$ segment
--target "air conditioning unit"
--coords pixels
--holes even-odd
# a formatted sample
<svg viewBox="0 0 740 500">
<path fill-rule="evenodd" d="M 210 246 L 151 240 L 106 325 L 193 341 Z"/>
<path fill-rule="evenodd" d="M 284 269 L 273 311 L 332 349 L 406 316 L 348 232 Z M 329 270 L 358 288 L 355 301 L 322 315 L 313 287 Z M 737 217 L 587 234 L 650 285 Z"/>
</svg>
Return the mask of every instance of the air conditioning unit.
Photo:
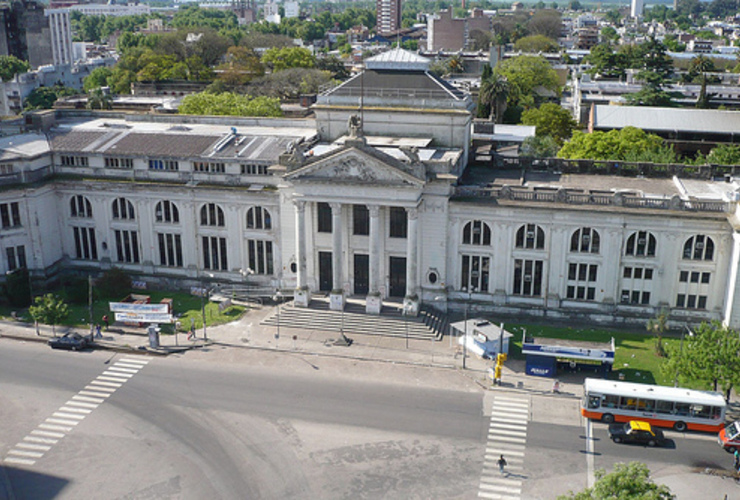
<svg viewBox="0 0 740 500">
<path fill-rule="evenodd" d="M 530 275 L 525 275 L 524 277 L 524 281 L 527 282 L 531 282 L 532 280 L 532 276 Z"/>
<path fill-rule="evenodd" d="M 471 277 L 473 278 L 477 278 L 479 275 L 478 271 L 472 271 L 471 273 Z"/>
<path fill-rule="evenodd" d="M 473 234 L 480 234 L 481 232 L 481 228 L 477 226 L 472 228 L 474 229 L 472 230 Z"/>
<path fill-rule="evenodd" d="M 646 239 L 644 238 L 639 238 L 637 242 L 639 246 L 640 245 L 645 245 L 646 243 Z"/>
<path fill-rule="evenodd" d="M 704 243 L 702 242 L 697 242 L 695 246 L 696 248 L 696 249 L 700 250 L 704 248 Z"/>
<path fill-rule="evenodd" d="M 528 239 L 529 238 L 534 238 L 534 231 L 527 231 L 526 235 Z"/>
<path fill-rule="evenodd" d="M 584 235 L 582 238 L 583 243 L 587 244 L 590 243 L 591 237 L 590 239 L 590 235 Z"/>
</svg>

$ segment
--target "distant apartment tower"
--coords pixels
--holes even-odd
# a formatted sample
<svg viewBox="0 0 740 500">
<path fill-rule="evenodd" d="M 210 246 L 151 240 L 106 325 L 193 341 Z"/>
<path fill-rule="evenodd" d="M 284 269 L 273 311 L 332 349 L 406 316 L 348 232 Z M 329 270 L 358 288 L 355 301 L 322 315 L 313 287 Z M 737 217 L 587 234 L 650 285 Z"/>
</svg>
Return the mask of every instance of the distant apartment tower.
<svg viewBox="0 0 740 500">
<path fill-rule="evenodd" d="M 0 55 L 11 55 L 28 62 L 34 68 L 53 63 L 51 37 L 49 23 L 44 13 L 44 5 L 33 0 L 17 0 L 5 5 L 0 6 Z"/>
<path fill-rule="evenodd" d="M 70 64 L 74 63 L 72 37 L 69 11 L 66 9 L 46 9 L 46 15 L 48 18 L 51 37 L 52 56 L 54 65 Z"/>
<path fill-rule="evenodd" d="M 284 13 L 286 18 L 298 18 L 300 14 L 300 7 L 298 2 L 294 1 L 286 1 L 284 4 Z"/>
<path fill-rule="evenodd" d="M 643 0 L 631 0 L 631 17 L 636 18 L 641 18 L 643 15 Z"/>
<path fill-rule="evenodd" d="M 473 41 L 471 35 L 475 30 L 488 34 L 491 30 L 491 19 L 480 9 L 473 9 L 469 18 L 453 18 L 451 10 L 446 9 L 441 11 L 435 16 L 429 16 L 427 23 L 427 50 L 431 52 L 442 50 L 447 51 L 456 51 L 469 49 Z"/>
<path fill-rule="evenodd" d="M 377 33 L 391 33 L 401 29 L 401 0 L 376 0 L 376 25 Z"/>
</svg>

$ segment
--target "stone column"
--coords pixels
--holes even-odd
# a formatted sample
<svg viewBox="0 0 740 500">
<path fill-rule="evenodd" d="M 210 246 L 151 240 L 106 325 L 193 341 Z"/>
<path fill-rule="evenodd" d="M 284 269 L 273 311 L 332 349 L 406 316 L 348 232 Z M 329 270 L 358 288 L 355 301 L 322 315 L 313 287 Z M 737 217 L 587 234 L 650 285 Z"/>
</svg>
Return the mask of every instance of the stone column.
<svg viewBox="0 0 740 500">
<path fill-rule="evenodd" d="M 375 205 L 368 206 L 370 222 L 369 227 L 369 293 L 366 299 L 366 312 L 369 314 L 380 314 L 382 307 L 382 298 L 379 291 L 380 273 L 380 224 L 379 219 L 380 207 Z"/>
<path fill-rule="evenodd" d="M 342 272 L 342 203 L 331 203 L 330 205 L 332 212 L 332 288 L 330 296 L 330 308 L 333 310 L 343 310 L 344 306 L 344 296 Z"/>
<path fill-rule="evenodd" d="M 296 243 L 297 277 L 297 286 L 294 295 L 294 306 L 307 307 L 311 299 L 310 291 L 306 284 L 307 280 L 306 232 L 305 221 L 305 211 L 306 201 L 296 200 L 293 201 L 296 211 Z"/>
<path fill-rule="evenodd" d="M 407 246 L 406 269 L 406 295 L 404 299 L 404 308 L 405 314 L 416 316 L 419 310 L 419 298 L 417 294 L 417 277 L 418 247 L 418 208 L 409 208 L 407 211 Z"/>
</svg>

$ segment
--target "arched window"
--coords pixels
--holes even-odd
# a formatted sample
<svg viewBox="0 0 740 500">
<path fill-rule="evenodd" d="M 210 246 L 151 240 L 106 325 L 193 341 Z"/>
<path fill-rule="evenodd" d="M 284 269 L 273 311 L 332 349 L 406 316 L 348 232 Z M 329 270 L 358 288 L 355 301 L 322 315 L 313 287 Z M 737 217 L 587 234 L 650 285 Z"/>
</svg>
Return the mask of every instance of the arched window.
<svg viewBox="0 0 740 500">
<path fill-rule="evenodd" d="M 113 201 L 113 219 L 131 220 L 135 220 L 135 213 L 133 204 L 128 200 L 124 198 L 118 198 Z"/>
<path fill-rule="evenodd" d="M 464 227 L 463 232 L 463 244 L 478 245 L 491 245 L 491 230 L 487 223 L 478 220 L 468 222 Z"/>
<path fill-rule="evenodd" d="M 545 232 L 541 227 L 534 224 L 526 224 L 519 228 L 516 234 L 515 246 L 516 248 L 537 249 L 544 249 L 545 243 Z"/>
<path fill-rule="evenodd" d="M 655 257 L 657 241 L 654 235 L 646 231 L 639 231 L 634 233 L 633 233 L 628 237 L 625 250 L 625 255 L 629 256 L 646 257 Z"/>
<path fill-rule="evenodd" d="M 85 197 L 81 195 L 76 195 L 71 198 L 70 203 L 70 212 L 72 217 L 85 218 L 91 218 L 93 214 L 91 202 Z"/>
<path fill-rule="evenodd" d="M 179 223 L 179 211 L 177 207 L 173 202 L 166 200 L 157 203 L 155 210 L 155 218 L 156 222 L 173 223 Z"/>
<path fill-rule="evenodd" d="M 249 209 L 247 213 L 246 224 L 247 229 L 265 229 L 267 230 L 272 229 L 271 218 L 270 212 L 260 206 L 256 206 Z"/>
<path fill-rule="evenodd" d="M 225 218 L 223 210 L 219 206 L 214 203 L 207 203 L 201 208 L 200 221 L 202 226 L 210 226 L 225 227 Z"/>
<path fill-rule="evenodd" d="M 683 252 L 683 259 L 688 260 L 706 260 L 710 261 L 713 260 L 714 248 L 714 242 L 710 237 L 703 235 L 695 235 L 687 240 L 684 245 Z"/>
<path fill-rule="evenodd" d="M 600 249 L 600 235 L 596 230 L 587 227 L 583 227 L 574 232 L 571 238 L 571 243 L 570 252 L 599 253 Z"/>
</svg>

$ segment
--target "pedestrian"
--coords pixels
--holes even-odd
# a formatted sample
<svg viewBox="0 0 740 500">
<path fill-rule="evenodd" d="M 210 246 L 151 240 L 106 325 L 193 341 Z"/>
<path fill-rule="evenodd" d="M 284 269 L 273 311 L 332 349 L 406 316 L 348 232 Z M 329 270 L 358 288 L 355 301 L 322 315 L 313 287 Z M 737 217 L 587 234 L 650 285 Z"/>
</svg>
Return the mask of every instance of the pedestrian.
<svg viewBox="0 0 740 500">
<path fill-rule="evenodd" d="M 102 338 L 101 327 L 101 325 L 100 324 L 96 324 L 95 331 L 96 329 L 96 338 Z"/>
<path fill-rule="evenodd" d="M 740 450 L 736 449 L 735 450 L 733 456 L 734 460 L 734 464 L 733 466 L 736 471 L 740 466 Z"/>
<path fill-rule="evenodd" d="M 109 327 L 109 319 L 107 315 L 103 315 L 102 319 L 105 326 L 106 331 L 108 331 Z"/>
<path fill-rule="evenodd" d="M 556 394 L 559 394 L 560 392 L 560 383 L 558 379 L 554 380 L 552 392 Z"/>
<path fill-rule="evenodd" d="M 187 337 L 188 340 L 192 340 L 196 338 L 195 324 L 191 319 L 191 326 L 190 331 Z"/>
<path fill-rule="evenodd" d="M 503 455 L 500 455 L 500 457 L 497 462 L 497 463 L 499 467 L 500 473 L 504 474 L 504 468 L 507 464 L 507 463 Z"/>
</svg>

